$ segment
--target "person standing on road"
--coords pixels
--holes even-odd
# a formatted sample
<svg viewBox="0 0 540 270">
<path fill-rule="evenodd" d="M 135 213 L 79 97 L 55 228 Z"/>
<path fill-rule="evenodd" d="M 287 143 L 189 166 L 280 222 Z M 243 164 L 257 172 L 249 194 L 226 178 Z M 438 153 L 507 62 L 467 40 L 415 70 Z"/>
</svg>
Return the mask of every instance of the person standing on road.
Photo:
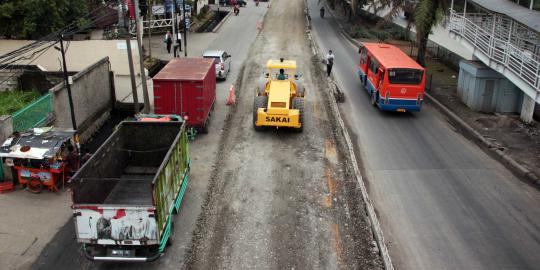
<svg viewBox="0 0 540 270">
<path fill-rule="evenodd" d="M 182 50 L 182 45 L 181 47 L 182 39 L 182 35 L 179 31 L 177 34 L 176 42 L 174 46 L 173 47 L 173 53 L 174 57 L 180 57 L 180 53 Z"/>
<path fill-rule="evenodd" d="M 330 49 L 326 57 L 327 71 L 327 76 L 329 77 L 331 73 L 332 68 L 334 63 L 334 58 L 335 58 L 333 53 Z"/>
<path fill-rule="evenodd" d="M 172 42 L 172 35 L 170 31 L 167 31 L 166 35 L 165 36 L 164 42 L 166 43 L 166 47 L 169 54 L 170 54 Z"/>
</svg>

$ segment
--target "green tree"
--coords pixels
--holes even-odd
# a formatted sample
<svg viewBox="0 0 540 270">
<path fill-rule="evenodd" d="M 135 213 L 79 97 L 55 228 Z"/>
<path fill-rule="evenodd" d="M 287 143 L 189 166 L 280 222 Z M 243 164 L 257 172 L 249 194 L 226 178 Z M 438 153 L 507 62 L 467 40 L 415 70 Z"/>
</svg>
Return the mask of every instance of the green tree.
<svg viewBox="0 0 540 270">
<path fill-rule="evenodd" d="M 448 10 L 449 2 L 448 0 L 420 0 L 415 10 L 414 16 L 417 35 L 417 42 L 418 50 L 417 61 L 420 65 L 425 66 L 425 58 L 427 47 L 427 43 L 433 26 L 439 23 L 445 15 L 445 11 Z"/>
<path fill-rule="evenodd" d="M 14 38 L 35 39 L 46 35 L 56 31 L 73 22 L 83 22 L 81 18 L 88 13 L 87 0 L 0 0 L 0 34 L 9 38 Z"/>
<path fill-rule="evenodd" d="M 402 11 L 403 11 L 410 15 L 406 17 L 407 21 L 407 30 L 410 30 L 411 26 L 414 25 L 417 33 L 416 37 L 416 41 L 418 49 L 417 61 L 420 65 L 425 66 L 425 58 L 427 47 L 427 43 L 433 26 L 439 23 L 444 17 L 445 13 L 444 11 L 448 9 L 450 0 L 377 0 L 370 0 L 370 4 L 376 13 L 384 9 L 389 9 L 389 12 L 383 17 L 387 21 L 391 21 Z"/>
</svg>

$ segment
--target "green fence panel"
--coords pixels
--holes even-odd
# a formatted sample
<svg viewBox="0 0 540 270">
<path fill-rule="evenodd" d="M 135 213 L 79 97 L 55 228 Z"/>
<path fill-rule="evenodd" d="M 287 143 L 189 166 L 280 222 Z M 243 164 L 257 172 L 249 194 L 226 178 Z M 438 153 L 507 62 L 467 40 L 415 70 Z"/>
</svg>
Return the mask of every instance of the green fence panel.
<svg viewBox="0 0 540 270">
<path fill-rule="evenodd" d="M 45 121 L 52 111 L 52 96 L 50 92 L 37 100 L 18 111 L 12 114 L 13 126 L 13 130 L 21 132 L 35 127 L 39 127 L 45 123 Z"/>
</svg>

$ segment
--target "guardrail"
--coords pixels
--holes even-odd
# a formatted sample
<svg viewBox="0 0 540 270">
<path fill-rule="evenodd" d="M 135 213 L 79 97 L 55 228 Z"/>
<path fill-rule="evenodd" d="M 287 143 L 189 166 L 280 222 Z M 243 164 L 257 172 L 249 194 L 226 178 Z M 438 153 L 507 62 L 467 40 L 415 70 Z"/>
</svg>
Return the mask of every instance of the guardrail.
<svg viewBox="0 0 540 270">
<path fill-rule="evenodd" d="M 13 127 L 13 131 L 19 131 L 17 132 L 25 131 L 31 128 L 38 127 L 44 124 L 46 120 L 52 112 L 52 96 L 50 92 L 25 107 L 16 112 L 12 114 Z"/>
<path fill-rule="evenodd" d="M 480 21 L 485 22 L 490 26 L 494 22 L 486 22 L 487 17 L 479 17 L 478 15 L 468 16 L 463 16 L 452 11 L 450 16 L 449 31 L 460 36 L 484 54 L 490 59 L 502 65 L 512 72 L 538 92 L 540 92 L 540 62 L 534 58 L 534 54 L 525 49 L 519 48 L 513 44 L 507 39 L 503 39 L 498 35 L 487 30 L 485 25 L 474 23 Z"/>
</svg>

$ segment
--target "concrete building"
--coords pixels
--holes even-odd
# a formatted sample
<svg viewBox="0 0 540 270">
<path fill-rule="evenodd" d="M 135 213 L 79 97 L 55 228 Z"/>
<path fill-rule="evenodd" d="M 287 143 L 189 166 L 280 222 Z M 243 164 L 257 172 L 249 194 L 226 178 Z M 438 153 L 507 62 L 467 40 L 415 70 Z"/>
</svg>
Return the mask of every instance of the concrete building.
<svg viewBox="0 0 540 270">
<path fill-rule="evenodd" d="M 535 10 L 526 8 L 507 0 L 465 0 L 463 6 L 457 10 L 453 0 L 448 28 L 452 37 L 473 53 L 473 59 L 483 63 L 485 67 L 473 62 L 461 62 L 460 67 L 460 82 L 458 83 L 463 101 L 474 109 L 483 110 L 490 112 L 519 112 L 524 122 L 532 122 L 535 114 L 540 117 L 540 32 L 540 12 Z M 487 67 L 501 74 L 506 80 L 489 71 Z M 509 85 L 510 80 L 516 87 Z"/>
</svg>

